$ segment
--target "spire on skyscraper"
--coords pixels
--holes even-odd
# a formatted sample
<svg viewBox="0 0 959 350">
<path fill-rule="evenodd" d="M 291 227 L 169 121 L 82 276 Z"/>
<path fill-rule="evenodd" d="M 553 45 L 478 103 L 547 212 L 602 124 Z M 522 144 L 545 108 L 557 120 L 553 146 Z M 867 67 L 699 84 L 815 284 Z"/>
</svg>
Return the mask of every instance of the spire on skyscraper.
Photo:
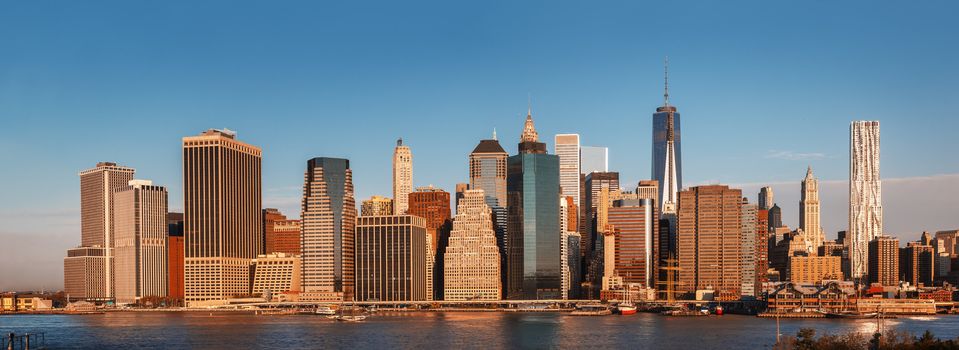
<svg viewBox="0 0 959 350">
<path fill-rule="evenodd" d="M 667 106 L 669 105 L 668 81 L 668 56 L 666 56 L 664 60 L 664 105 Z"/>
<path fill-rule="evenodd" d="M 806 179 L 814 178 L 813 177 L 813 172 L 811 168 L 811 166 L 807 166 L 807 170 Z"/>
<path fill-rule="evenodd" d="M 535 129 L 533 121 L 531 115 L 531 106 L 528 110 L 528 112 L 523 131 L 521 137 L 521 142 L 538 142 L 538 134 Z"/>
<path fill-rule="evenodd" d="M 492 135 L 492 139 L 494 140 L 498 140 L 497 137 L 496 131 L 495 127 L 494 127 Z"/>
</svg>

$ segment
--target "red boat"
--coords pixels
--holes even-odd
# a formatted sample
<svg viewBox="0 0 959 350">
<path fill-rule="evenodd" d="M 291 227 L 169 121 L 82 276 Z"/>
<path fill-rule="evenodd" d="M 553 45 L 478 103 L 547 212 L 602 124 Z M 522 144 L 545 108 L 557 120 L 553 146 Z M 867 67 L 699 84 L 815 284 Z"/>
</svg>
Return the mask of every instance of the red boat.
<svg viewBox="0 0 959 350">
<path fill-rule="evenodd" d="M 637 307 L 633 304 L 629 302 L 625 302 L 627 303 L 623 303 L 619 304 L 617 309 L 620 314 L 623 315 L 629 315 L 636 314 L 637 312 Z"/>
</svg>

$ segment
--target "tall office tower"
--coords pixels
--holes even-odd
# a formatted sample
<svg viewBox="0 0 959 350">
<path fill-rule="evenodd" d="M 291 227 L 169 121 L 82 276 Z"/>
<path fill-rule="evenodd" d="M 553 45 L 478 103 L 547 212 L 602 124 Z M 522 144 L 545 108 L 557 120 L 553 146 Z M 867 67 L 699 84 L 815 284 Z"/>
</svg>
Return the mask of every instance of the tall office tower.
<svg viewBox="0 0 959 350">
<path fill-rule="evenodd" d="M 134 303 L 142 297 L 151 296 L 165 297 L 168 291 L 167 250 L 168 227 L 167 222 L 167 209 L 168 195 L 165 187 L 152 185 L 150 180 L 130 180 L 129 186 L 114 193 L 114 224 L 116 235 L 115 243 L 116 295 L 116 303 L 127 304 Z"/>
<path fill-rule="evenodd" d="M 868 243 L 868 279 L 870 283 L 878 283 L 884 286 L 898 286 L 899 278 L 899 240 L 888 236 L 878 236 Z"/>
<path fill-rule="evenodd" d="M 933 246 L 920 242 L 908 242 L 907 247 L 899 249 L 899 271 L 901 276 L 900 280 L 909 283 L 914 286 L 923 285 L 928 287 L 931 286 L 935 277 L 935 269 L 934 269 L 936 257 Z"/>
<path fill-rule="evenodd" d="M 574 202 L 574 198 L 568 196 L 561 198 L 561 207 L 565 205 L 565 212 L 560 214 L 566 219 L 560 224 L 565 235 L 566 265 L 569 271 L 569 289 L 567 296 L 570 300 L 578 297 L 580 293 L 580 284 L 582 280 L 580 241 L 581 237 L 579 233 L 579 207 Z M 570 246 L 573 242 L 576 246 Z"/>
<path fill-rule="evenodd" d="M 464 196 L 466 190 L 470 189 L 470 185 L 466 183 L 457 183 L 455 186 L 455 196 L 454 207 L 458 207 L 459 202 Z"/>
<path fill-rule="evenodd" d="M 302 227 L 301 239 L 302 259 L 302 289 L 301 300 L 328 300 L 333 301 L 352 300 L 355 283 L 354 272 L 354 231 L 356 223 L 356 211 L 351 170 L 347 159 L 320 157 L 308 160 L 305 176 L 301 213 Z"/>
<path fill-rule="evenodd" d="M 588 174 L 594 172 L 608 172 L 608 147 L 586 146 L 580 146 L 580 168 L 581 174 Z"/>
<path fill-rule="evenodd" d="M 127 185 L 134 175 L 134 169 L 107 162 L 100 162 L 93 168 L 80 172 L 81 198 L 81 245 L 76 249 L 71 249 L 64 260 L 66 292 L 77 299 L 100 300 L 108 300 L 115 297 L 114 282 L 114 265 L 115 229 L 113 222 L 114 193 Z M 74 278 L 73 283 L 67 283 L 66 278 Z M 67 273 L 67 269 L 71 270 L 71 277 Z M 70 266 L 66 266 L 69 260 Z"/>
<path fill-rule="evenodd" d="M 579 197 L 580 186 L 579 177 L 581 173 L 580 168 L 580 138 L 578 134 L 557 134 L 554 139 L 555 143 L 554 147 L 555 153 L 560 159 L 560 183 L 562 196 L 567 197 L 572 197 L 574 200 L 574 204 L 579 205 Z"/>
<path fill-rule="evenodd" d="M 569 226 L 570 207 L 568 201 L 566 201 L 572 197 L 559 197 L 560 216 L 559 214 L 560 222 L 561 246 L 560 250 L 561 260 L 561 281 L 562 299 L 569 299 L 572 286 L 572 277 L 568 260 L 569 249 L 567 237 L 569 232 L 567 230 Z"/>
<path fill-rule="evenodd" d="M 659 185 L 656 180 L 639 180 L 636 190 L 636 194 L 639 199 L 652 199 L 658 206 L 658 195 Z"/>
<path fill-rule="evenodd" d="M 756 264 L 755 269 L 754 290 L 757 294 L 761 292 L 763 283 L 769 282 L 767 273 L 769 266 L 769 251 L 768 210 L 758 209 L 756 219 L 756 236 L 754 248 Z"/>
<path fill-rule="evenodd" d="M 509 157 L 507 161 L 507 262 L 507 297 L 511 299 L 559 299 L 561 295 L 561 269 L 560 242 L 561 236 L 559 199 L 559 156 L 546 154 L 546 145 L 539 142 L 530 113 L 528 113 L 518 149 L 520 154 Z"/>
<path fill-rule="evenodd" d="M 720 300 L 735 300 L 740 298 L 741 278 L 740 272 L 741 260 L 740 239 L 742 228 L 741 190 L 722 185 L 695 186 L 679 193 L 679 206 L 677 216 L 677 256 L 679 268 L 679 290 L 690 292 L 701 289 L 714 288 Z"/>
<path fill-rule="evenodd" d="M 486 203 L 484 190 L 466 190 L 457 210 L 449 240 L 449 244 L 443 256 L 444 264 L 444 300 L 500 300 L 502 296 L 500 256 L 492 221 L 492 211 Z"/>
<path fill-rule="evenodd" d="M 375 195 L 367 199 L 362 201 L 360 213 L 361 216 L 386 216 L 393 215 L 393 199 L 381 196 Z"/>
<path fill-rule="evenodd" d="M 849 256 L 851 268 L 851 278 L 858 280 L 871 273 L 867 265 L 870 260 L 869 253 L 869 242 L 883 234 L 880 168 L 880 127 L 878 121 L 853 121 L 850 127 L 850 166 L 849 195 Z"/>
<path fill-rule="evenodd" d="M 184 274 L 185 300 L 187 304 L 217 303 L 235 295 L 250 294 L 250 280 L 249 269 L 251 261 L 263 251 L 261 156 L 261 148 L 237 140 L 234 131 L 210 129 L 197 136 L 183 137 L 183 150 L 185 250 Z"/>
<path fill-rule="evenodd" d="M 491 209 L 493 217 L 493 227 L 496 234 L 497 245 L 499 246 L 501 259 L 501 283 L 505 292 L 507 286 L 507 258 L 508 254 L 507 237 L 509 233 L 507 229 L 507 184 L 506 179 L 508 154 L 501 146 L 496 138 L 495 131 L 492 139 L 482 140 L 469 155 L 469 172 L 470 182 L 467 189 L 484 190 L 486 203 Z"/>
<path fill-rule="evenodd" d="M 611 207 L 606 211 L 608 228 L 615 236 L 615 242 L 613 262 L 614 274 L 621 278 L 624 284 L 631 284 L 636 283 L 648 288 L 656 288 L 657 265 L 656 250 L 657 252 L 658 216 L 655 200 L 650 198 L 642 199 L 628 199 L 614 200 Z"/>
<path fill-rule="evenodd" d="M 781 208 L 777 204 L 773 204 L 773 205 L 768 211 L 768 227 L 770 233 L 774 232 L 778 229 L 784 227 L 782 223 L 782 215 Z"/>
<path fill-rule="evenodd" d="M 168 239 L 167 242 L 167 264 L 168 275 L 167 279 L 168 289 L 167 296 L 171 298 L 177 299 L 177 306 L 182 306 L 182 302 L 184 297 L 184 226 L 183 213 L 168 213 L 166 218 Z"/>
<path fill-rule="evenodd" d="M 430 285 L 430 300 L 443 300 L 443 273 L 444 263 L 442 257 L 448 243 L 450 230 L 452 226 L 450 202 L 450 194 L 443 190 L 431 186 L 417 188 L 415 192 L 409 193 L 409 207 L 408 214 L 425 218 L 429 244 L 427 259 L 428 267 L 427 272 Z"/>
<path fill-rule="evenodd" d="M 820 206 L 818 185 L 818 181 L 814 176 L 811 167 L 808 167 L 806 176 L 802 182 L 801 187 L 802 188 L 800 206 L 800 227 L 805 233 L 807 237 L 811 242 L 813 246 L 817 248 L 822 245 L 825 240 L 824 234 L 820 222 Z"/>
<path fill-rule="evenodd" d="M 585 187 L 582 189 L 586 193 L 584 206 L 585 212 L 584 218 L 588 241 L 587 251 L 587 255 L 594 253 L 596 242 L 599 238 L 598 233 L 602 226 L 597 225 L 596 218 L 597 205 L 602 202 L 598 200 L 602 188 L 606 187 L 612 192 L 619 193 L 619 172 L 593 172 L 586 175 Z"/>
<path fill-rule="evenodd" d="M 677 194 L 682 188 L 682 171 L 680 115 L 675 106 L 670 105 L 668 89 L 668 58 L 666 64 L 665 76 L 664 105 L 658 108 L 653 115 L 652 136 L 652 179 L 657 180 L 660 185 L 660 207 L 663 214 L 675 213 L 678 199 Z"/>
<path fill-rule="evenodd" d="M 774 195 L 772 187 L 767 186 L 761 188 L 758 197 L 759 210 L 770 210 L 775 203 L 774 199 Z"/>
<path fill-rule="evenodd" d="M 265 251 L 267 254 L 278 253 L 282 253 L 290 255 L 297 255 L 301 254 L 300 242 L 301 226 L 301 220 L 289 219 L 278 210 L 273 208 L 267 208 L 263 210 L 263 228 L 265 243 Z"/>
<path fill-rule="evenodd" d="M 951 257 L 956 257 L 959 253 L 959 230 L 945 230 L 941 231 L 936 231 L 935 238 L 942 240 L 944 248 L 943 252 L 948 254 Z"/>
<path fill-rule="evenodd" d="M 356 300 L 363 301 L 427 301 L 426 249 L 428 245 L 427 238 L 426 219 L 411 215 L 395 215 L 391 216 L 360 216 L 356 220 Z"/>
<path fill-rule="evenodd" d="M 749 203 L 747 198 L 743 197 L 741 208 L 742 213 L 741 218 L 741 225 L 742 229 L 740 238 L 741 248 L 741 295 L 754 297 L 758 294 L 756 288 L 756 268 L 757 264 L 756 249 L 756 241 L 758 238 L 758 205 Z"/>
<path fill-rule="evenodd" d="M 404 215 L 408 209 L 408 196 L 413 190 L 412 172 L 413 172 L 411 148 L 402 144 L 402 139 L 398 139 L 393 156 L 393 190 L 394 208 L 396 215 Z"/>
</svg>

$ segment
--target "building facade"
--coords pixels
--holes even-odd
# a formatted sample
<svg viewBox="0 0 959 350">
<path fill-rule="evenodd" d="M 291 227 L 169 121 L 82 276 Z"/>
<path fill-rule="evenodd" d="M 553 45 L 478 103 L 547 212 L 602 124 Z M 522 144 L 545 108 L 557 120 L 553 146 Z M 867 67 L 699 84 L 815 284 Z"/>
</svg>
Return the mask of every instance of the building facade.
<svg viewBox="0 0 959 350">
<path fill-rule="evenodd" d="M 720 299 L 738 299 L 741 294 L 741 254 L 740 239 L 742 228 L 741 190 L 722 185 L 695 186 L 679 193 L 679 206 L 677 216 L 677 250 L 679 290 L 689 292 L 713 288 Z"/>
<path fill-rule="evenodd" d="M 114 220 L 115 234 L 116 302 L 120 304 L 131 304 L 146 296 L 166 297 L 168 290 L 168 253 L 167 248 L 168 234 L 167 215 L 168 195 L 165 187 L 152 185 L 149 180 L 131 180 L 126 188 L 114 193 Z"/>
<path fill-rule="evenodd" d="M 260 254 L 253 260 L 252 271 L 253 279 L 252 294 L 258 294 L 265 298 L 281 293 L 298 293 L 301 289 L 301 261 L 300 256 L 282 253 Z"/>
<path fill-rule="evenodd" d="M 167 260 L 168 264 L 167 268 L 168 274 L 167 282 L 168 288 L 167 296 L 178 300 L 178 302 L 182 302 L 184 298 L 184 230 L 183 213 L 168 213 L 167 218 L 167 232 L 168 236 L 167 245 Z"/>
<path fill-rule="evenodd" d="M 502 294 L 500 256 L 492 219 L 492 211 L 486 203 L 484 190 L 467 190 L 460 202 L 449 238 L 449 243 L 443 255 L 444 267 L 444 300 L 501 300 Z"/>
<path fill-rule="evenodd" d="M 868 279 L 870 283 L 877 283 L 886 286 L 899 286 L 899 240 L 888 236 L 878 236 L 869 242 L 868 251 Z"/>
<path fill-rule="evenodd" d="M 356 301 L 427 301 L 427 232 L 425 219 L 411 215 L 361 217 L 356 218 Z"/>
<path fill-rule="evenodd" d="M 250 294 L 250 262 L 263 251 L 262 211 L 261 148 L 237 140 L 234 132 L 227 130 L 215 130 L 211 129 L 198 136 L 183 137 L 184 185 L 184 242 L 185 250 L 184 277 L 185 299 L 187 304 L 214 303 L 238 295 Z"/>
<path fill-rule="evenodd" d="M 664 214 L 675 213 L 678 202 L 678 192 L 683 189 L 682 180 L 681 133 L 681 118 L 675 106 L 670 105 L 668 89 L 668 70 L 666 70 L 665 81 L 664 104 L 656 109 L 652 119 L 652 167 L 651 178 L 658 181 L 660 191 L 659 196 L 660 200 L 659 207 Z"/>
<path fill-rule="evenodd" d="M 519 154 L 509 157 L 507 163 L 507 271 L 507 283 L 506 287 L 507 299 L 561 299 L 561 239 L 559 197 L 559 156 L 546 154 L 546 145 L 538 141 L 538 136 L 533 125 L 531 114 L 528 114 L 519 146 Z"/>
<path fill-rule="evenodd" d="M 636 284 L 648 288 L 656 288 L 657 262 L 655 253 L 657 249 L 656 238 L 658 231 L 658 214 L 655 202 L 651 199 L 623 199 L 614 201 L 606 213 L 608 226 L 615 237 L 614 255 L 612 258 L 614 274 L 620 278 L 624 284 Z"/>
<path fill-rule="evenodd" d="M 588 174 L 594 172 L 605 172 L 609 171 L 608 166 L 608 148 L 599 146 L 580 146 L 580 168 L 581 174 Z"/>
<path fill-rule="evenodd" d="M 900 248 L 899 253 L 899 264 L 900 280 L 909 283 L 914 286 L 932 286 L 935 278 L 935 266 L 936 256 L 934 249 L 931 245 L 922 244 L 922 242 L 909 242 L 905 248 Z"/>
<path fill-rule="evenodd" d="M 799 204 L 800 212 L 799 216 L 800 220 L 799 226 L 803 230 L 813 246 L 817 248 L 823 245 L 825 238 L 820 222 L 820 207 L 818 181 L 813 174 L 811 167 L 808 167 L 806 176 L 801 184 L 801 200 Z"/>
<path fill-rule="evenodd" d="M 850 127 L 849 223 L 848 229 L 849 241 L 849 256 L 851 268 L 851 275 L 853 279 L 859 279 L 871 274 L 868 268 L 870 259 L 869 252 L 870 242 L 883 234 L 880 168 L 880 130 L 878 121 L 853 121 Z"/>
<path fill-rule="evenodd" d="M 408 209 L 409 194 L 413 191 L 413 170 L 412 161 L 413 157 L 410 148 L 403 144 L 402 139 L 398 139 L 393 156 L 393 173 L 392 178 L 393 188 L 394 210 L 397 215 L 404 215 Z"/>
<path fill-rule="evenodd" d="M 301 220 L 290 220 L 278 210 L 273 208 L 267 208 L 263 210 L 263 226 L 265 241 L 265 251 L 267 254 L 276 253 L 281 253 L 293 255 L 297 255 L 301 254 L 300 243 Z"/>
<path fill-rule="evenodd" d="M 758 232 L 758 204 L 749 204 L 747 198 L 743 197 L 741 207 L 742 213 L 741 217 L 742 229 L 740 238 L 741 248 L 741 294 L 744 296 L 754 297 L 757 295 L 756 290 L 757 255 L 756 242 L 759 237 Z"/>
<path fill-rule="evenodd" d="M 127 186 L 129 181 L 133 179 L 135 169 L 108 162 L 100 162 L 93 168 L 80 172 L 81 226 L 81 243 L 78 248 L 69 250 L 64 261 L 65 288 L 71 286 L 65 291 L 76 298 L 101 301 L 113 299 L 115 295 L 115 278 L 114 261 L 115 229 L 113 222 L 114 193 Z M 82 282 L 74 280 L 67 284 L 67 268 L 71 270 L 71 279 L 78 276 L 73 274 L 81 269 L 85 271 Z M 103 271 L 95 271 L 89 269 L 102 267 Z M 88 257 L 80 255 L 85 253 L 95 254 Z M 84 249 L 86 248 L 102 248 L 100 249 Z"/>
<path fill-rule="evenodd" d="M 758 210 L 770 210 L 775 203 L 774 198 L 774 193 L 772 187 L 767 186 L 761 188 L 758 197 Z"/>
<path fill-rule="evenodd" d="M 789 258 L 789 281 L 796 283 L 820 283 L 826 280 L 842 280 L 843 275 L 841 267 L 841 258 L 836 256 L 794 256 Z"/>
<path fill-rule="evenodd" d="M 427 263 L 428 297 L 432 300 L 443 300 L 444 259 L 442 257 L 447 245 L 452 224 L 450 202 L 450 193 L 432 186 L 417 188 L 415 192 L 409 193 L 409 207 L 408 214 L 417 216 L 426 219 L 426 225 L 428 238 L 427 257 Z"/>
<path fill-rule="evenodd" d="M 554 139 L 554 146 L 555 154 L 560 158 L 560 177 L 561 195 L 564 197 L 569 197 L 573 198 L 574 204 L 579 205 L 580 193 L 580 183 L 579 178 L 581 173 L 580 166 L 580 136 L 577 134 L 557 134 Z"/>
<path fill-rule="evenodd" d="M 356 211 L 352 173 L 347 159 L 319 157 L 308 160 L 304 180 L 304 186 L 301 210 L 302 287 L 301 300 L 352 300 L 355 283 L 354 246 Z"/>
<path fill-rule="evenodd" d="M 393 200 L 390 198 L 375 195 L 366 200 L 362 201 L 360 213 L 361 216 L 386 216 L 393 215 L 394 211 L 393 208 Z"/>
</svg>

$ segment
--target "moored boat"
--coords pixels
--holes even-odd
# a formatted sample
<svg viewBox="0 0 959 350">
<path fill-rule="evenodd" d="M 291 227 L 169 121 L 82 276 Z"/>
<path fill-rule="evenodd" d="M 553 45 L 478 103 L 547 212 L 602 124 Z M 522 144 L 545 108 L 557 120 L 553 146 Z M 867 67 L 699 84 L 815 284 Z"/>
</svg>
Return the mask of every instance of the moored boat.
<svg viewBox="0 0 959 350">
<path fill-rule="evenodd" d="M 637 312 L 637 308 L 633 303 L 627 302 L 626 303 L 622 303 L 618 305 L 617 310 L 621 315 L 629 315 L 636 314 Z"/>
</svg>

